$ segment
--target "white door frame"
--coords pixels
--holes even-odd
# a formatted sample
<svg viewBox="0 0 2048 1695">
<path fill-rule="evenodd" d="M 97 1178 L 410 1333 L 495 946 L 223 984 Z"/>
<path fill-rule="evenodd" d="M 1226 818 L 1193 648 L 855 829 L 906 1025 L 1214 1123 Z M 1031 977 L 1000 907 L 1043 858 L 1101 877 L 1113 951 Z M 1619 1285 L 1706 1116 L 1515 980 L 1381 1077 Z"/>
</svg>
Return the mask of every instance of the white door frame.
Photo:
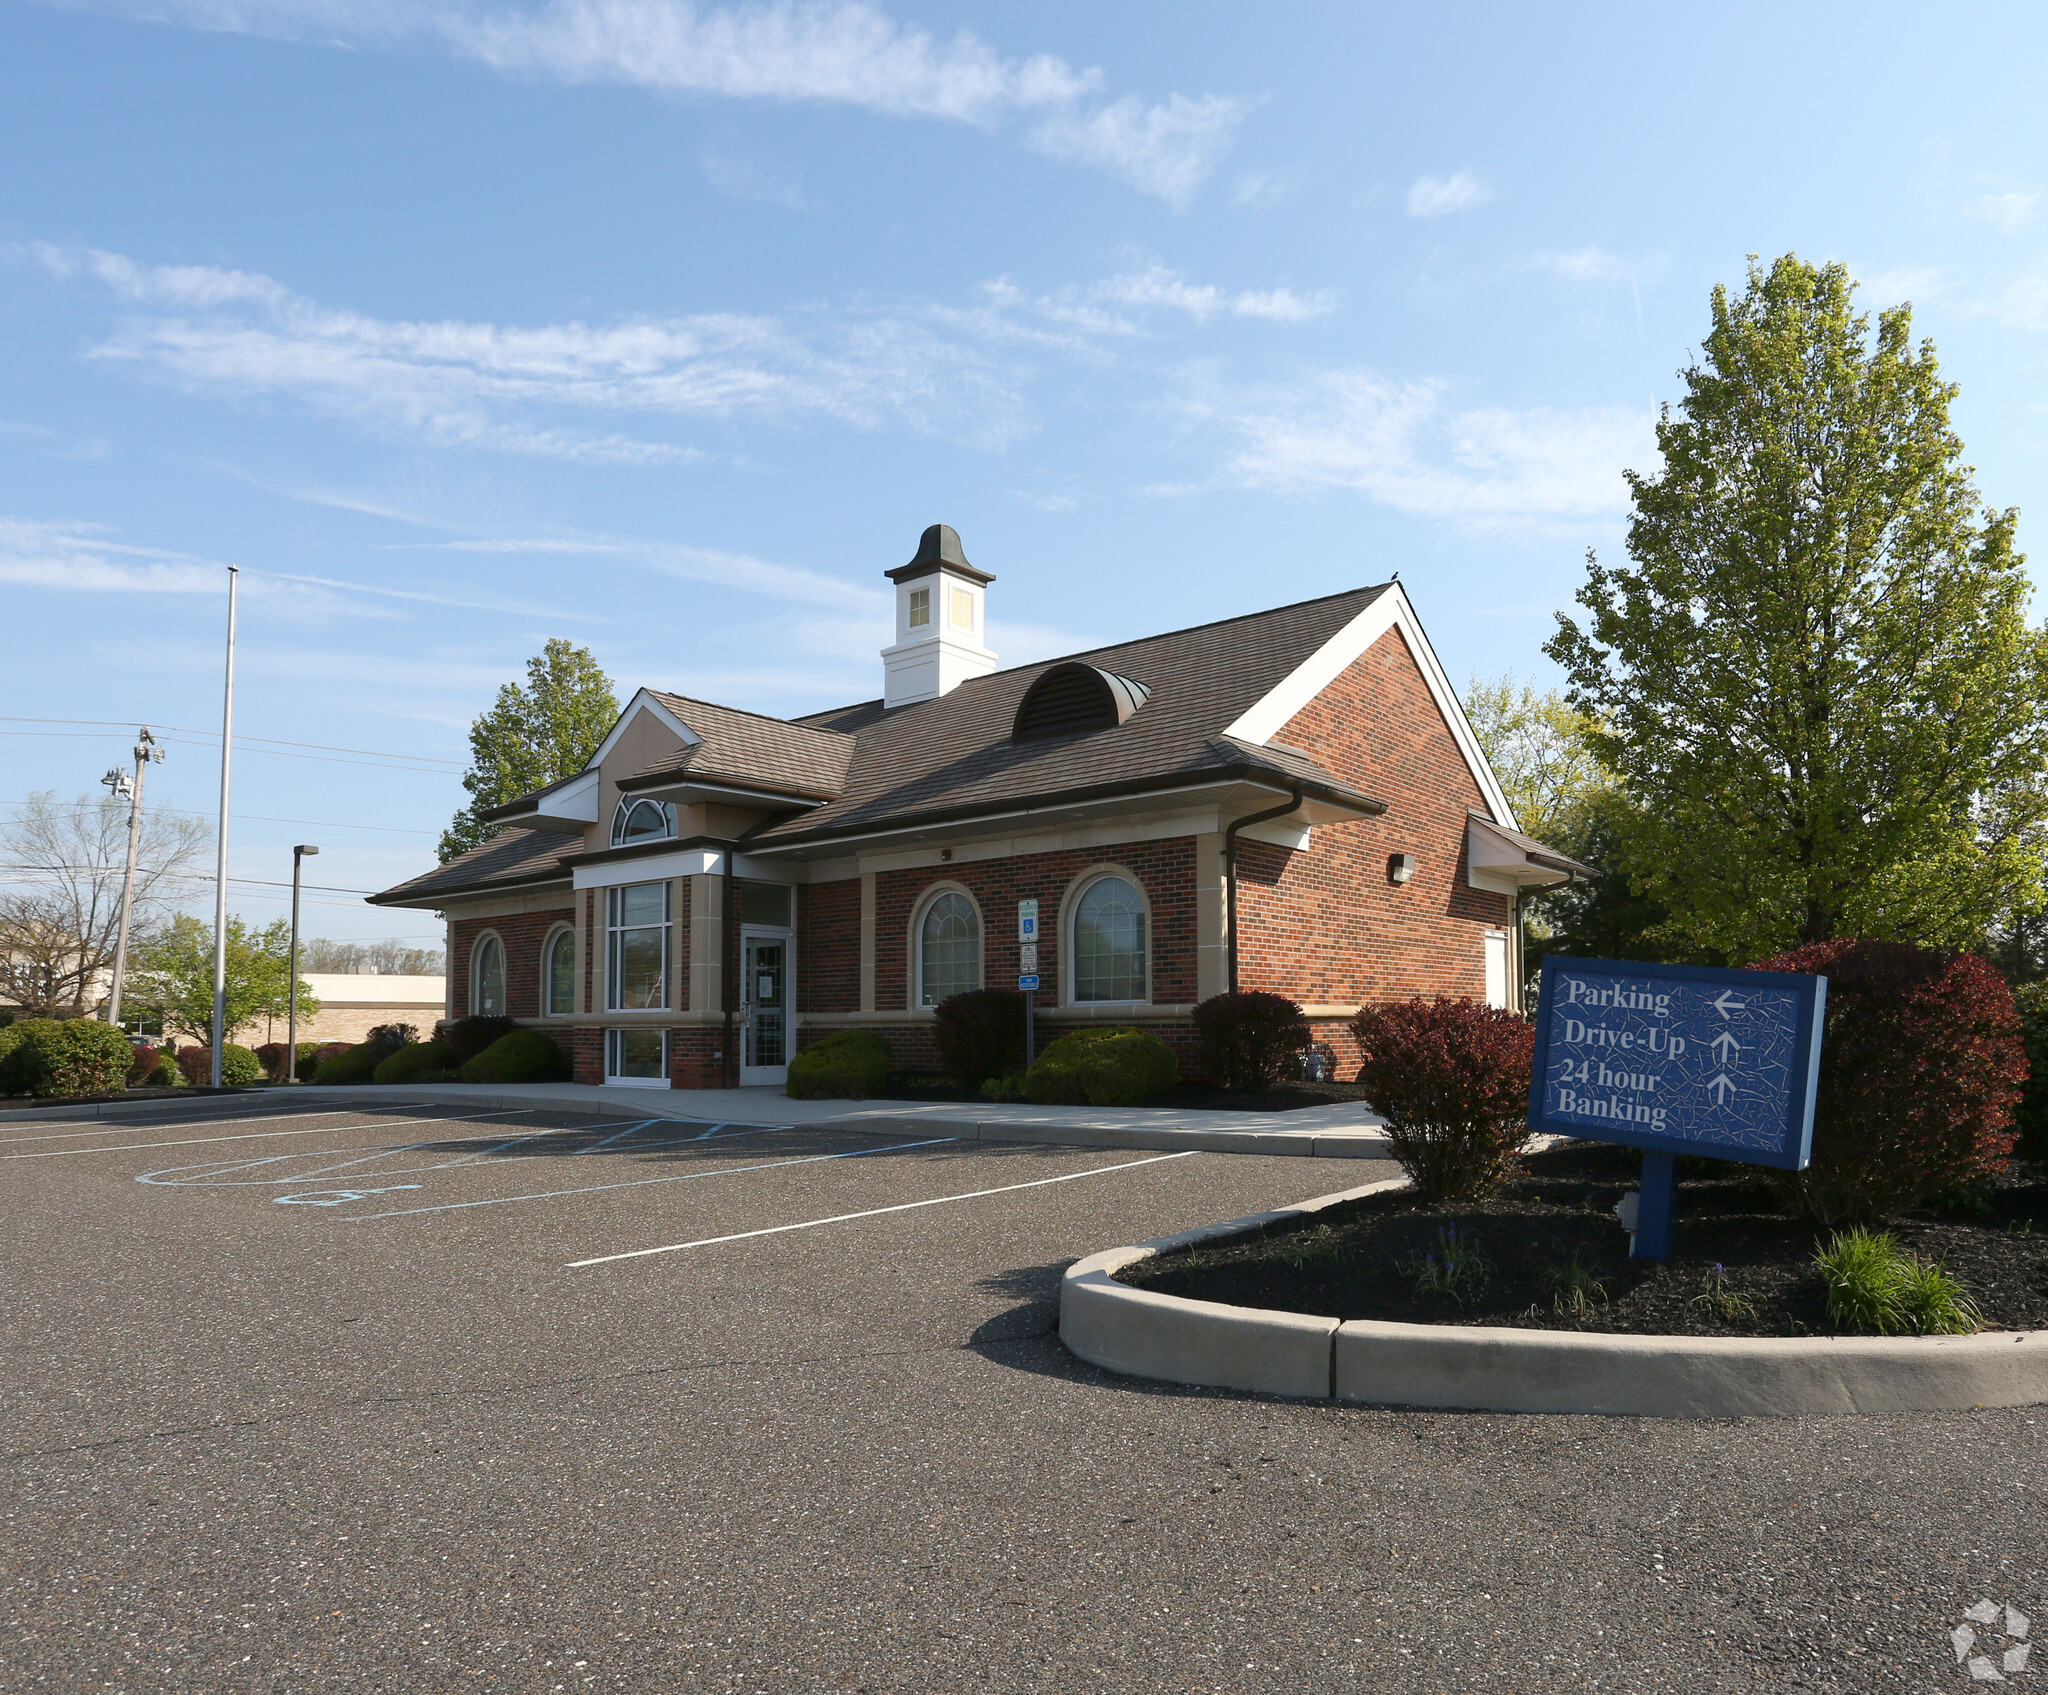
<svg viewBox="0 0 2048 1695">
<path fill-rule="evenodd" d="M 768 926 L 742 925 L 740 940 L 740 994 L 737 1006 L 743 1017 L 737 1039 L 741 1042 L 739 1081 L 741 1086 L 786 1085 L 787 1061 L 794 1047 L 794 950 L 793 929 Z M 746 1062 L 753 1031 L 755 975 L 746 964 L 749 945 L 758 942 L 776 943 L 783 948 L 782 978 L 779 1010 L 783 1026 L 782 1050 L 785 1062 L 774 1066 L 755 1066 Z"/>
</svg>

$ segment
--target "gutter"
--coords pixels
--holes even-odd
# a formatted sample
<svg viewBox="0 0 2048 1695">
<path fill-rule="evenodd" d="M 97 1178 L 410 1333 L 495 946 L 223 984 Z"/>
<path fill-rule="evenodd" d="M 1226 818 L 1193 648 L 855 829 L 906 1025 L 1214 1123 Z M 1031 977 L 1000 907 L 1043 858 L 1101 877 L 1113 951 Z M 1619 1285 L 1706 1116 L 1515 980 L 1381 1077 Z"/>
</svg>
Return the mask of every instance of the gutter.
<svg viewBox="0 0 2048 1695">
<path fill-rule="evenodd" d="M 1236 839 L 1239 831 L 1245 827 L 1279 818 L 1298 809 L 1305 799 L 1305 786 L 1298 781 L 1292 785 L 1290 799 L 1281 805 L 1233 821 L 1225 830 L 1222 852 L 1226 880 L 1228 991 L 1235 995 L 1239 988 L 1239 958 L 1237 908 Z"/>
</svg>

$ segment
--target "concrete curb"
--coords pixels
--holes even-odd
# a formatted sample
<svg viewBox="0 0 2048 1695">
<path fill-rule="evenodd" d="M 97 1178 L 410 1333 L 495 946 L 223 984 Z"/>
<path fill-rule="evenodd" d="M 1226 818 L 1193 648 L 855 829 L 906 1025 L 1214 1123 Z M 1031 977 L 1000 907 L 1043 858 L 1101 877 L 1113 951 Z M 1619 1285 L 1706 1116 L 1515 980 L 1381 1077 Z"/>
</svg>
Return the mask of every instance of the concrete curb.
<svg viewBox="0 0 2048 1695">
<path fill-rule="evenodd" d="M 1231 1236 L 1406 1183 L 1394 1178 L 1297 1205 L 1086 1257 L 1070 1267 L 1063 1280 L 1059 1334 L 1070 1351 L 1093 1364 L 1135 1376 L 1272 1394 L 1443 1409 L 1700 1418 L 1803 1416 L 2048 1404 L 2048 1332 L 1994 1332 L 1962 1337 L 1689 1338 L 1337 1320 L 1194 1301 L 1117 1282 L 1116 1270 L 1175 1247 Z"/>
</svg>

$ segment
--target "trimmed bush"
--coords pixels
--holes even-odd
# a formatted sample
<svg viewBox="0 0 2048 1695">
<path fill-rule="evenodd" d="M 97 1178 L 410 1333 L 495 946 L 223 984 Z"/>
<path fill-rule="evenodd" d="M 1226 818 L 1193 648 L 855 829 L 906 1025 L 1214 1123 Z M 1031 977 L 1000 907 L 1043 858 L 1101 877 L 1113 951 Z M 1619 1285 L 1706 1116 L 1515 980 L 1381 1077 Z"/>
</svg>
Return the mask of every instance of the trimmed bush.
<svg viewBox="0 0 2048 1695">
<path fill-rule="evenodd" d="M 264 1080 L 264 1069 L 255 1051 L 235 1043 L 225 1043 L 222 1052 L 222 1086 L 251 1086 Z M 212 1077 L 212 1051 L 208 1046 L 190 1046 L 177 1050 L 176 1062 L 190 1086 L 210 1086 Z"/>
<path fill-rule="evenodd" d="M 516 1027 L 460 1066 L 460 1075 L 463 1082 L 508 1084 L 568 1080 L 571 1071 L 560 1046 L 547 1032 Z"/>
<path fill-rule="evenodd" d="M 1170 1047 L 1157 1037 L 1131 1027 L 1078 1031 L 1050 1043 L 1025 1075 L 1025 1097 L 1035 1104 L 1086 1104 L 1098 1106 L 1135 1106 L 1171 1089 L 1178 1080 L 1178 1065 Z"/>
<path fill-rule="evenodd" d="M 1807 945 L 1760 963 L 1756 969 L 1826 976 L 1828 985 L 1811 1165 L 1803 1172 L 1770 1172 L 1772 1182 L 1801 1213 L 1822 1224 L 1873 1222 L 1916 1207 L 1939 1193 L 1990 1178 L 2003 1169 L 2014 1142 L 2012 1123 L 2027 1068 L 2020 1019 L 2010 990 L 1997 972 L 1978 956 L 1886 942 L 1846 939 Z"/>
<path fill-rule="evenodd" d="M 999 988 L 987 988 L 959 993 L 940 1002 L 935 1009 L 934 1042 L 943 1069 L 962 1087 L 975 1088 L 1020 1066 L 1024 1056 L 1025 1000 L 1020 992 Z"/>
<path fill-rule="evenodd" d="M 464 1063 L 476 1056 L 519 1026 L 509 1017 L 486 1017 L 478 1016 L 458 1019 L 447 1024 L 438 1033 L 436 1039 L 452 1047 Z"/>
<path fill-rule="evenodd" d="M 26 1020 L 12 1020 L 4 1025 L 0 1025 L 0 1095 L 22 1092 L 13 1081 L 9 1062 L 10 1056 L 26 1035 L 30 1024 L 42 1021 Z"/>
<path fill-rule="evenodd" d="M 254 1050 L 268 1077 L 274 1081 L 283 1081 L 286 1076 L 286 1061 L 290 1045 L 282 1042 L 270 1042 L 261 1045 Z M 319 1044 L 309 1041 L 301 1041 L 298 1045 L 298 1061 L 296 1069 L 298 1080 L 303 1082 L 313 1074 Z"/>
<path fill-rule="evenodd" d="M 1207 1080 L 1233 1090 L 1257 1092 L 1270 1088 L 1299 1054 L 1310 1047 L 1314 1038 L 1298 1003 L 1287 997 L 1263 991 L 1239 991 L 1216 995 L 1194 1006 L 1192 1018 L 1198 1040 L 1201 1072 Z"/>
<path fill-rule="evenodd" d="M 380 1084 L 446 1081 L 453 1078 L 462 1064 L 452 1047 L 442 1041 L 425 1043 L 409 1043 L 381 1059 L 374 1069 L 373 1080 Z"/>
<path fill-rule="evenodd" d="M 791 1098 L 876 1098 L 884 1093 L 893 1056 L 887 1039 L 872 1030 L 841 1031 L 799 1051 L 789 1064 L 785 1094 Z"/>
<path fill-rule="evenodd" d="M 334 1050 L 334 1046 L 323 1050 L 313 1082 L 323 1086 L 372 1082 L 376 1067 L 386 1055 L 367 1042 Z"/>
<path fill-rule="evenodd" d="M 144 1086 L 157 1068 L 162 1051 L 153 1043 L 146 1043 L 140 1046 L 133 1046 L 131 1063 L 126 1081 L 129 1087 Z"/>
<path fill-rule="evenodd" d="M 2015 1001 L 2021 1024 L 2028 1074 L 2016 1116 L 2018 1139 L 2015 1151 L 2021 1158 L 2048 1163 L 2048 981 L 2023 986 L 2015 992 Z"/>
<path fill-rule="evenodd" d="M 175 1049 L 175 1059 L 188 1085 L 195 1086 L 207 1086 L 211 1079 L 210 1050 L 203 1046 L 188 1045 Z"/>
<path fill-rule="evenodd" d="M 1510 1178 L 1529 1135 L 1527 1118 L 1534 1049 L 1534 1027 L 1519 1015 L 1463 998 L 1419 998 L 1362 1009 L 1351 1025 L 1365 1058 L 1357 1080 L 1367 1089 L 1368 1105 L 1385 1120 L 1392 1153 L 1420 1194 L 1429 1199 L 1481 1199 L 1496 1193 Z"/>
<path fill-rule="evenodd" d="M 125 1033 L 99 1020 L 82 1018 L 69 1020 L 26 1020 L 9 1027 L 10 1042 L 0 1069 L 5 1092 L 47 1097 L 109 1093 L 124 1089 L 134 1053 Z"/>
<path fill-rule="evenodd" d="M 148 1087 L 171 1088 L 187 1086 L 187 1079 L 177 1062 L 175 1051 L 166 1047 L 157 1050 L 157 1057 L 154 1069 L 144 1080 Z"/>
</svg>

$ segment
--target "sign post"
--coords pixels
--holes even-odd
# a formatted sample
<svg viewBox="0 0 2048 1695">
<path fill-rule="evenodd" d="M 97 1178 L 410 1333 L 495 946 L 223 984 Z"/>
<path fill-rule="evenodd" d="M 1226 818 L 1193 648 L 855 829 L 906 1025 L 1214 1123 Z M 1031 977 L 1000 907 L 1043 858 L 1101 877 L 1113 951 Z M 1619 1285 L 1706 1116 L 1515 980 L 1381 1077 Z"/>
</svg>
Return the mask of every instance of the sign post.
<svg viewBox="0 0 2048 1695">
<path fill-rule="evenodd" d="M 1548 956 L 1543 959 L 1529 1115 L 1531 1131 L 1632 1146 L 1645 1154 L 1633 1228 L 1633 1257 L 1664 1260 L 1672 1252 L 1678 1158 L 1689 1155 L 1799 1170 L 1809 1162 L 1827 979 L 1805 975 Z"/>
<path fill-rule="evenodd" d="M 1035 993 L 1039 986 L 1038 963 L 1038 903 L 1036 899 L 1018 901 L 1019 970 L 1018 987 L 1025 997 L 1025 1063 L 1028 1070 L 1035 1059 Z"/>
</svg>

